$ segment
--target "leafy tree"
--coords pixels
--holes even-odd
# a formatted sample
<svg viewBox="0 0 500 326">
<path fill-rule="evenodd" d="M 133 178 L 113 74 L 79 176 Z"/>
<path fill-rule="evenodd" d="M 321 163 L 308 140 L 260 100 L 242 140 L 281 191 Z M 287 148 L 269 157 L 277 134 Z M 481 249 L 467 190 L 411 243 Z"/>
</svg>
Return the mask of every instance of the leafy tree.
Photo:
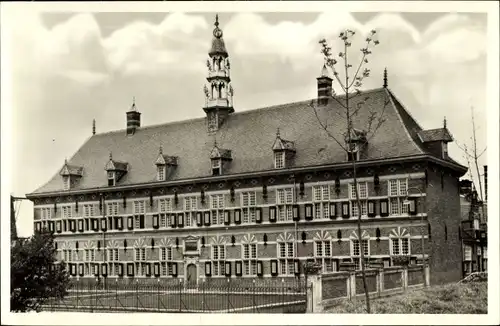
<svg viewBox="0 0 500 326">
<path fill-rule="evenodd" d="M 50 298 L 62 298 L 67 294 L 67 290 L 69 283 L 69 277 L 65 269 L 65 264 L 61 264 L 57 267 L 54 263 L 56 259 L 56 250 L 54 244 L 54 236 L 49 232 L 45 230 L 41 232 L 36 232 L 32 237 L 25 239 L 19 239 L 14 242 L 11 247 L 11 311 L 17 312 L 40 311 L 42 305 L 47 302 Z"/>
<path fill-rule="evenodd" d="M 361 224 L 362 207 L 359 195 L 357 176 L 357 164 L 354 152 L 361 157 L 361 150 L 376 133 L 385 120 L 384 115 L 385 109 L 389 102 L 387 95 L 382 108 L 364 108 L 369 96 L 364 96 L 360 89 L 363 85 L 363 81 L 370 76 L 370 69 L 365 67 L 369 62 L 369 57 L 372 53 L 373 48 L 379 44 L 375 29 L 368 33 L 363 44 L 360 49 L 360 56 L 353 55 L 356 62 L 359 58 L 359 63 L 353 66 L 350 52 L 355 32 L 347 28 L 338 35 L 341 50 L 336 56 L 332 52 L 332 48 L 325 39 L 319 41 L 325 62 L 324 71 L 331 70 L 337 85 L 342 94 L 336 94 L 333 87 L 329 98 L 334 101 L 340 109 L 328 115 L 338 115 L 338 119 L 325 118 L 320 115 L 325 109 L 318 107 L 312 101 L 310 105 L 313 109 L 320 126 L 333 141 L 346 152 L 346 157 L 350 158 L 353 175 L 353 185 L 355 189 L 355 200 L 358 213 L 357 228 L 360 250 L 360 260 L 367 313 L 370 313 L 370 300 L 367 288 L 366 273 L 366 264 L 364 254 Z M 339 132 L 339 125 L 334 121 L 345 121 L 344 129 Z M 383 82 L 386 88 L 386 75 Z M 360 120 L 360 115 L 367 117 Z M 367 122 L 361 126 L 360 121 Z"/>
</svg>

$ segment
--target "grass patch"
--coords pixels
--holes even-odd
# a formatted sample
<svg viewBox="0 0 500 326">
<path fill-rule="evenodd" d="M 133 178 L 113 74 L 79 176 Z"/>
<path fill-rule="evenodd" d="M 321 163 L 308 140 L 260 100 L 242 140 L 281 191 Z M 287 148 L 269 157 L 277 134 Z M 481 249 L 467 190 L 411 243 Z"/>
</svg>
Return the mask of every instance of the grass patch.
<svg viewBox="0 0 500 326">
<path fill-rule="evenodd" d="M 450 284 L 421 289 L 410 290 L 406 293 L 385 298 L 375 299 L 370 302 L 372 313 L 383 314 L 393 313 L 396 314 L 487 314 L 487 282 L 469 282 L 471 283 Z M 359 299 L 350 301 L 348 299 L 325 312 L 329 313 L 366 313 L 364 300 Z"/>
</svg>

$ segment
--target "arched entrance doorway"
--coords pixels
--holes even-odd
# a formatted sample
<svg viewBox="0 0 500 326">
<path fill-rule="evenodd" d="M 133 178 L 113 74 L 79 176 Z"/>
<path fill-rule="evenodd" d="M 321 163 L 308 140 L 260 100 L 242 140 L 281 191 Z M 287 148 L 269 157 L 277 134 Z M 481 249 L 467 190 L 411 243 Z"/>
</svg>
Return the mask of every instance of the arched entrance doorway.
<svg viewBox="0 0 500 326">
<path fill-rule="evenodd" d="M 186 286 L 196 286 L 198 277 L 197 276 L 197 266 L 194 264 L 192 263 L 188 265 L 186 271 Z"/>
</svg>

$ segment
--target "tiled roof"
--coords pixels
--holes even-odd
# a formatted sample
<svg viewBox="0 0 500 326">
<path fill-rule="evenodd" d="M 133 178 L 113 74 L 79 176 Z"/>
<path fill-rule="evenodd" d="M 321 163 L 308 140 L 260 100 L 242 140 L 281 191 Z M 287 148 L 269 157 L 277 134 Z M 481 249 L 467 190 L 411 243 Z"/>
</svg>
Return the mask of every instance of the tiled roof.
<svg viewBox="0 0 500 326">
<path fill-rule="evenodd" d="M 108 154 L 113 152 L 113 159 L 128 163 L 128 172 L 116 185 L 129 185 L 156 181 L 156 168 L 155 163 L 158 157 L 158 149 L 161 143 L 164 155 L 178 156 L 178 165 L 168 180 L 175 180 L 211 176 L 210 155 L 216 141 L 219 147 L 231 150 L 232 160 L 225 169 L 224 174 L 232 174 L 270 170 L 274 169 L 273 154 L 273 146 L 278 128 L 283 138 L 294 142 L 296 152 L 293 167 L 302 167 L 346 162 L 346 153 L 326 133 L 319 125 L 317 116 L 328 125 L 329 133 L 342 140 L 345 129 L 345 120 L 340 118 L 341 106 L 334 100 L 330 100 L 327 106 L 318 106 L 316 115 L 308 100 L 265 108 L 233 113 L 228 118 L 215 137 L 207 132 L 206 118 L 201 118 L 138 128 L 134 136 L 127 136 L 125 130 L 92 135 L 69 161 L 73 165 L 83 166 L 84 172 L 77 189 L 84 189 L 108 186 L 104 168 L 109 159 Z M 363 109 L 358 111 L 354 128 L 364 128 L 371 112 L 384 112 L 385 121 L 370 140 L 366 148 L 365 159 L 378 159 L 425 154 L 424 150 L 415 134 L 410 131 L 413 119 L 404 116 L 406 111 L 388 89 L 382 88 L 364 92 L 350 100 L 353 106 L 367 97 Z M 57 175 L 33 193 L 55 192 L 64 190 L 61 176 Z"/>
<path fill-rule="evenodd" d="M 419 132 L 419 135 L 424 143 L 426 142 L 441 141 L 451 142 L 453 139 L 447 128 L 439 128 L 437 129 L 423 130 Z"/>
</svg>

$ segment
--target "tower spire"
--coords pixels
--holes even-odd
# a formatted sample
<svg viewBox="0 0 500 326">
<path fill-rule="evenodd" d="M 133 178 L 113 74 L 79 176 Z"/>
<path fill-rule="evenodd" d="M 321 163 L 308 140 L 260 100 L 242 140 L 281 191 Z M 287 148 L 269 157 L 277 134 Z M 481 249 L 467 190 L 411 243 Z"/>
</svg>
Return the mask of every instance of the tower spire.
<svg viewBox="0 0 500 326">
<path fill-rule="evenodd" d="M 203 90 L 205 97 L 205 103 L 204 110 L 207 116 L 208 128 L 209 132 L 216 132 L 228 117 L 230 113 L 234 112 L 233 103 L 233 96 L 234 92 L 230 82 L 230 65 L 228 55 L 223 38 L 223 32 L 219 25 L 219 17 L 216 13 L 215 18 L 212 42 L 207 63 L 208 72 L 207 81 L 208 83 L 204 85 Z"/>
<path fill-rule="evenodd" d="M 388 84 L 387 75 L 387 68 L 384 69 L 383 85 L 384 88 L 387 88 Z"/>
<path fill-rule="evenodd" d="M 92 132 L 93 135 L 97 134 L 96 133 L 96 121 L 97 120 L 93 119 Z"/>
<path fill-rule="evenodd" d="M 444 116 L 443 123 L 443 128 L 445 128 L 446 130 L 447 126 L 447 121 L 446 116 Z"/>
</svg>

